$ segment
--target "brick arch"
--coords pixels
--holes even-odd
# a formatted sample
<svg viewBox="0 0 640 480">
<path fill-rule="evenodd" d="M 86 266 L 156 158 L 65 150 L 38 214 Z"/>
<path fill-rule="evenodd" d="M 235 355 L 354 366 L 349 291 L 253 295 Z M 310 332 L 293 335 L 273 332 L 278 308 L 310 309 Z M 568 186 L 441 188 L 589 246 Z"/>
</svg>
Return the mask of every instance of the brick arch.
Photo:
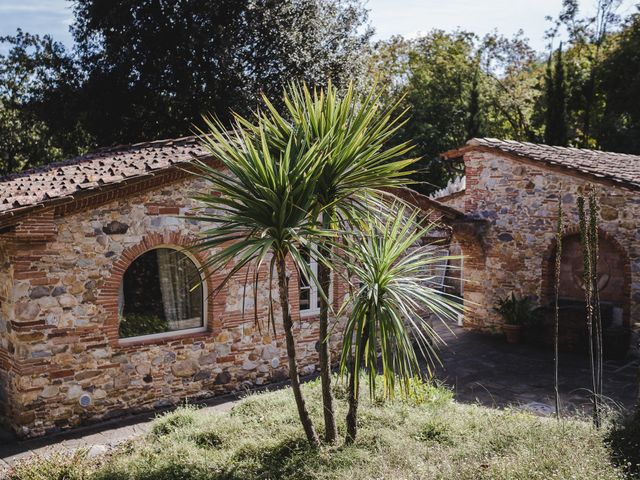
<svg viewBox="0 0 640 480">
<path fill-rule="evenodd" d="M 627 251 L 621 243 L 611 234 L 602 228 L 598 228 L 598 233 L 599 241 L 605 240 L 621 256 L 623 265 L 623 276 L 624 288 L 623 293 L 624 301 L 622 306 L 623 310 L 623 320 L 626 325 L 630 325 L 631 301 L 631 263 Z M 555 295 L 554 287 L 555 271 L 555 256 L 557 243 L 555 236 L 547 247 L 543 255 L 542 263 L 541 294 L 541 303 L 547 303 L 552 301 Z M 575 224 L 566 228 L 563 232 L 563 239 L 581 234 L 579 225 Z"/>
<path fill-rule="evenodd" d="M 184 253 L 188 247 L 193 245 L 196 240 L 194 236 L 186 236 L 176 232 L 168 232 L 166 233 L 151 233 L 145 236 L 142 241 L 135 245 L 126 248 L 112 265 L 110 270 L 111 274 L 104 282 L 98 293 L 97 305 L 103 307 L 106 313 L 105 326 L 105 331 L 111 345 L 116 346 L 119 340 L 119 289 L 125 273 L 129 266 L 141 255 L 151 250 L 162 247 L 171 248 Z M 210 333 L 213 328 L 213 318 L 218 314 L 221 307 L 221 299 L 208 294 L 211 290 L 210 285 L 213 279 L 206 270 L 202 273 L 204 278 L 203 285 L 205 292 L 206 312 L 205 325 Z M 206 263 L 206 254 L 202 252 L 195 252 L 188 250 L 188 256 L 196 262 L 198 269 Z M 176 331 L 176 336 L 184 335 Z M 175 337 L 166 337 L 170 340 Z"/>
<path fill-rule="evenodd" d="M 452 240 L 458 243 L 463 258 L 460 273 L 461 278 L 460 283 L 464 309 L 464 326 L 472 328 L 482 328 L 488 325 L 490 316 L 494 314 L 490 293 L 487 289 L 487 278 L 486 259 L 487 247 L 485 243 L 485 235 L 487 226 L 486 222 L 465 222 L 454 224 Z"/>
</svg>

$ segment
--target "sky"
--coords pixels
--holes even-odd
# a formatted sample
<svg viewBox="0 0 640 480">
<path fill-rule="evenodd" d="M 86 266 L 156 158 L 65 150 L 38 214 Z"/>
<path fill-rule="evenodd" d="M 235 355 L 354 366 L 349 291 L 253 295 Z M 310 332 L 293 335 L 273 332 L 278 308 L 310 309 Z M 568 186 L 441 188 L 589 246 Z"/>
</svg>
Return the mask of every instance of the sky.
<svg viewBox="0 0 640 480">
<path fill-rule="evenodd" d="M 385 39 L 397 33 L 411 38 L 435 28 L 450 31 L 459 28 L 472 31 L 481 35 L 495 30 L 510 37 L 522 28 L 532 47 L 542 52 L 545 48 L 544 32 L 551 25 L 544 17 L 548 15 L 556 17 L 561 7 L 561 0 L 368 0 L 370 22 L 376 31 L 375 39 Z M 42 34 L 49 33 L 56 39 L 70 46 L 72 42 L 68 28 L 72 20 L 72 14 L 69 1 L 64 0 L 0 0 L 0 35 L 13 34 L 18 27 L 28 32 Z M 619 13 L 628 14 L 634 11 L 634 4 L 639 0 L 623 0 Z M 592 11 L 596 0 L 580 0 L 581 8 L 587 13 Z"/>
</svg>

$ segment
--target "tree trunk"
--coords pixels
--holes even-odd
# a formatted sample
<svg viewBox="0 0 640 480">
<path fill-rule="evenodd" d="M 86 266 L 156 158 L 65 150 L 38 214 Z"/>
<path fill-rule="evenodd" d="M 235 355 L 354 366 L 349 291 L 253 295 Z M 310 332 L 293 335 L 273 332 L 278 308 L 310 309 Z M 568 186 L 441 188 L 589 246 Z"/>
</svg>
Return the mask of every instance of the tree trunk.
<svg viewBox="0 0 640 480">
<path fill-rule="evenodd" d="M 355 358 L 354 358 L 350 367 L 349 375 L 348 398 L 348 413 L 346 417 L 346 423 L 347 431 L 345 441 L 345 443 L 349 445 L 354 443 L 357 435 L 357 416 L 359 392 L 356 391 L 356 384 L 355 379 L 356 375 L 355 368 Z"/>
<path fill-rule="evenodd" d="M 286 261 L 284 256 L 279 256 L 276 261 L 276 266 L 278 278 L 279 294 L 282 311 L 283 324 L 285 332 L 289 369 L 289 376 L 297 407 L 300 419 L 306 435 L 307 439 L 312 446 L 317 447 L 319 443 L 318 437 L 315 431 L 312 421 L 306 408 L 305 401 L 301 389 L 296 357 L 295 342 L 293 331 L 293 322 L 291 317 L 289 305 L 288 282 L 286 274 Z"/>
<path fill-rule="evenodd" d="M 359 374 L 359 371 L 356 371 L 356 360 L 355 355 L 353 356 L 349 371 L 348 402 L 349 407 L 346 419 L 347 434 L 346 434 L 345 443 L 349 445 L 354 443 L 357 435 L 357 430 L 358 428 L 357 421 L 359 398 L 359 381 L 358 386 L 356 390 L 356 378 Z M 361 338 L 359 352 L 359 364 L 362 365 L 362 360 L 364 356 L 364 350 L 368 340 L 369 331 L 368 327 L 366 327 Z"/>
<path fill-rule="evenodd" d="M 319 339 L 319 359 L 325 429 L 325 442 L 334 444 L 337 439 L 337 432 L 333 399 L 331 388 L 331 360 L 328 335 L 329 325 L 328 315 L 329 311 L 329 292 L 331 287 L 330 270 L 324 263 L 318 261 L 318 273 L 320 285 L 327 298 L 320 298 Z M 327 261 L 331 261 L 331 250 L 324 253 Z"/>
</svg>

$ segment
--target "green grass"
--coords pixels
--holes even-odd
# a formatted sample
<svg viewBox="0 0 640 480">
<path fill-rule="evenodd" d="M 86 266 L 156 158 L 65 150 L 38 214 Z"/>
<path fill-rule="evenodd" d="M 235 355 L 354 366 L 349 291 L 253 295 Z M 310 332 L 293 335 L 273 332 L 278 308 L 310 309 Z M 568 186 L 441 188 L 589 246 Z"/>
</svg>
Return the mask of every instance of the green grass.
<svg viewBox="0 0 640 480">
<path fill-rule="evenodd" d="M 126 480 L 294 479 L 474 479 L 559 479 L 623 479 L 621 472 L 613 466 L 602 433 L 595 431 L 588 422 L 577 420 L 556 421 L 513 410 L 496 410 L 474 405 L 464 405 L 453 402 L 449 390 L 417 383 L 418 393 L 412 401 L 370 402 L 367 395 L 363 396 L 360 418 L 361 429 L 356 445 L 327 447 L 315 451 L 306 446 L 290 390 L 249 396 L 228 413 L 200 411 L 193 407 L 182 408 L 158 418 L 146 438 L 131 442 L 106 457 L 91 461 L 81 455 L 26 462 L 15 469 L 11 480 Z M 317 382 L 304 386 L 316 425 L 320 426 L 320 390 Z M 343 389 L 336 390 L 339 417 L 343 418 L 346 410 Z"/>
</svg>

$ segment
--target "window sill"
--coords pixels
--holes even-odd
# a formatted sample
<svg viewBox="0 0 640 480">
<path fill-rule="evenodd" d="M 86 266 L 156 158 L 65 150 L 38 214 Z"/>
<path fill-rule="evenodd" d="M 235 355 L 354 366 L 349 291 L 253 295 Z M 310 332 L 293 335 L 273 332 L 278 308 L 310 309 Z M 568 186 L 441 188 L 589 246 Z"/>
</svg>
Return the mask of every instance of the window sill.
<svg viewBox="0 0 640 480">
<path fill-rule="evenodd" d="M 162 344 L 178 340 L 189 338 L 204 337 L 210 333 L 206 326 L 192 329 L 181 330 L 173 332 L 166 332 L 155 334 L 126 338 L 118 338 L 118 347 L 125 347 L 145 345 L 156 344 Z"/>
</svg>

